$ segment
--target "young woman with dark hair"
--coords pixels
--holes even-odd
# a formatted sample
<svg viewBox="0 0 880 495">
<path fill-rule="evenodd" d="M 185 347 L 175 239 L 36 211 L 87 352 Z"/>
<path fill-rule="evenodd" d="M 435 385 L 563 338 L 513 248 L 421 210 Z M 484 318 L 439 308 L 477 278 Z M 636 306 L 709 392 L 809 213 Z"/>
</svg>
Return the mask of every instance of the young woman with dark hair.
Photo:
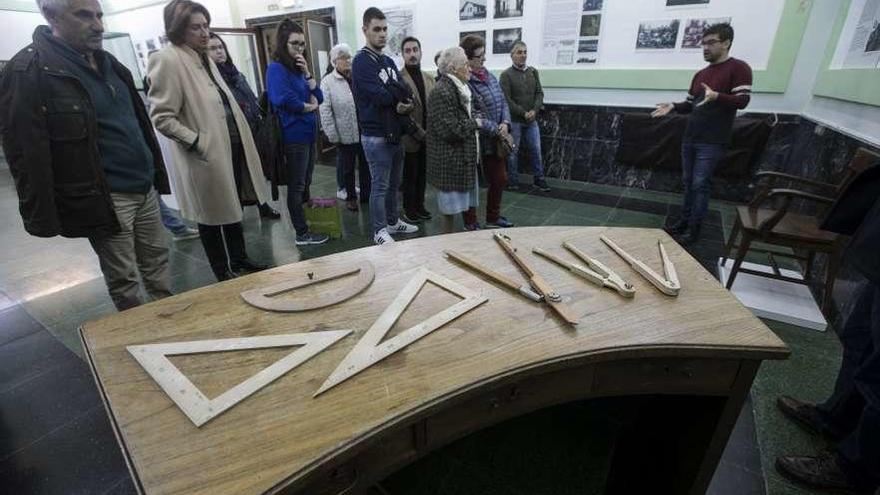
<svg viewBox="0 0 880 495">
<path fill-rule="evenodd" d="M 231 91 L 236 102 L 242 110 L 247 120 L 252 134 L 256 132 L 262 118 L 258 101 L 245 77 L 237 68 L 231 59 L 226 43 L 220 36 L 211 31 L 207 49 L 207 54 L 215 63 L 223 79 Z M 279 220 L 280 214 L 267 203 L 260 203 L 259 207 L 260 217 Z"/>
<path fill-rule="evenodd" d="M 280 117 L 287 160 L 288 179 L 287 204 L 296 234 L 295 245 L 321 244 L 329 240 L 327 235 L 310 232 L 302 205 L 308 200 L 308 192 L 315 161 L 315 142 L 317 135 L 317 121 L 316 112 L 323 101 L 323 94 L 309 68 L 309 64 L 304 56 L 306 45 L 302 28 L 289 19 L 280 22 L 276 35 L 276 45 L 273 55 L 274 61 L 269 64 L 266 76 L 269 101 Z"/>
</svg>

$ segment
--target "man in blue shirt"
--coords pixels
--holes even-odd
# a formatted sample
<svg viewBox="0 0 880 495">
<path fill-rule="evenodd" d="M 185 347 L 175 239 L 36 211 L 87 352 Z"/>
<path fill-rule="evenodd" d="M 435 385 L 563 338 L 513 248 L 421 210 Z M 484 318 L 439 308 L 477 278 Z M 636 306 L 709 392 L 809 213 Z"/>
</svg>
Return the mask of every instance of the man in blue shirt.
<svg viewBox="0 0 880 495">
<path fill-rule="evenodd" d="M 98 0 L 37 1 L 50 26 L 39 26 L 33 34 L 34 42 L 12 58 L 0 81 L 0 129 L 11 172 L 15 180 L 25 229 L 35 236 L 87 237 L 96 253 L 115 308 L 122 310 L 142 304 L 138 283 L 141 279 L 151 299 L 171 296 L 167 240 L 160 218 L 157 192 L 169 192 L 168 181 L 159 149 L 142 101 L 135 90 L 130 72 L 102 48 L 103 14 Z"/>
<path fill-rule="evenodd" d="M 387 23 L 384 13 L 372 6 L 363 15 L 363 30 L 367 43 L 354 58 L 352 67 L 353 89 L 361 133 L 361 142 L 369 165 L 372 178 L 370 201 L 370 211 L 375 242 L 380 245 L 394 241 L 391 235 L 416 233 L 419 228 L 403 221 L 398 217 L 397 192 L 399 187 L 404 154 L 400 139 L 406 131 L 404 118 L 413 108 L 412 96 L 391 58 L 382 53 L 387 41 Z"/>
</svg>

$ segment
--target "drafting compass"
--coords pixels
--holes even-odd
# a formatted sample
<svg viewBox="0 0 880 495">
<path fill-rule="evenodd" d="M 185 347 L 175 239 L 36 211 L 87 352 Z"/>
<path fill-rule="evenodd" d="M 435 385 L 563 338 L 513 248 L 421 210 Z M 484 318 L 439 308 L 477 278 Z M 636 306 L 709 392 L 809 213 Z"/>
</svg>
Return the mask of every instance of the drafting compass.
<svg viewBox="0 0 880 495">
<path fill-rule="evenodd" d="M 661 242 L 657 242 L 661 258 L 663 264 L 664 276 L 661 276 L 645 264 L 628 253 L 604 235 L 599 238 L 627 262 L 636 271 L 663 293 L 670 296 L 676 296 L 680 293 L 681 286 L 674 266 Z"/>
<path fill-rule="evenodd" d="M 504 286 L 533 301 L 547 303 L 563 320 L 572 325 L 577 325 L 578 321 L 569 307 L 562 302 L 562 298 L 544 278 L 533 269 L 525 259 L 511 243 L 511 238 L 501 233 L 495 233 L 493 237 L 501 247 L 512 259 L 515 263 L 528 277 L 529 281 L 524 284 L 516 281 L 458 253 L 449 250 L 443 251 L 448 257 L 460 263 L 464 266 L 491 279 Z"/>
<path fill-rule="evenodd" d="M 568 262 L 559 257 L 540 248 L 533 248 L 533 253 L 541 256 L 567 269 L 573 273 L 600 287 L 606 287 L 615 290 L 621 295 L 628 298 L 634 297 L 635 289 L 621 277 L 599 261 L 589 256 L 567 241 L 562 244 L 563 246 L 588 265 L 586 267 L 579 264 Z"/>
</svg>

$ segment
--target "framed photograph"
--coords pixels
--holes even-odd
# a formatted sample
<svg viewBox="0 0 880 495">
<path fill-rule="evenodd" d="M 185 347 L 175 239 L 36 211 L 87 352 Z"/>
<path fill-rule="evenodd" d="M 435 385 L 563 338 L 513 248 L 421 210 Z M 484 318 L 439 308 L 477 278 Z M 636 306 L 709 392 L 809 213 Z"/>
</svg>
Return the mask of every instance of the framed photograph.
<svg viewBox="0 0 880 495">
<path fill-rule="evenodd" d="M 685 6 L 704 5 L 709 4 L 711 0 L 666 0 L 666 6 Z"/>
<path fill-rule="evenodd" d="M 521 40 L 522 28 L 510 28 L 508 29 L 496 29 L 493 33 L 493 54 L 508 54 L 510 53 L 515 42 Z"/>
<path fill-rule="evenodd" d="M 602 9 L 603 5 L 603 0 L 583 0 L 583 11 L 598 11 Z"/>
<path fill-rule="evenodd" d="M 486 0 L 460 0 L 459 18 L 461 21 L 478 20 L 485 20 L 487 12 Z"/>
<path fill-rule="evenodd" d="M 495 0 L 495 4 L 494 19 L 500 19 L 518 17 L 523 16 L 523 8 L 524 0 Z"/>
<path fill-rule="evenodd" d="M 875 20 L 871 33 L 869 36 L 866 44 L 865 53 L 880 51 L 880 22 Z"/>
<path fill-rule="evenodd" d="M 711 25 L 719 23 L 730 23 L 731 18 L 728 17 L 724 18 L 698 19 L 688 19 L 684 26 L 681 48 L 688 49 L 696 49 L 701 48 L 701 43 L 704 31 Z"/>
<path fill-rule="evenodd" d="M 590 40 L 579 40 L 578 45 L 578 53 L 594 53 L 598 51 L 598 39 L 594 39 Z"/>
<path fill-rule="evenodd" d="M 640 23 L 636 43 L 636 49 L 675 49 L 680 22 L 681 21 L 677 20 L 648 21 Z"/>
<path fill-rule="evenodd" d="M 476 31 L 466 31 L 460 32 L 460 35 L 459 39 L 460 41 L 466 37 L 466 36 L 473 35 L 478 36 L 486 40 L 486 31 L 484 30 L 478 30 Z"/>
<path fill-rule="evenodd" d="M 601 19 L 601 14 L 591 14 L 589 15 L 583 15 L 581 20 L 580 35 L 582 37 L 590 37 L 599 36 Z"/>
</svg>

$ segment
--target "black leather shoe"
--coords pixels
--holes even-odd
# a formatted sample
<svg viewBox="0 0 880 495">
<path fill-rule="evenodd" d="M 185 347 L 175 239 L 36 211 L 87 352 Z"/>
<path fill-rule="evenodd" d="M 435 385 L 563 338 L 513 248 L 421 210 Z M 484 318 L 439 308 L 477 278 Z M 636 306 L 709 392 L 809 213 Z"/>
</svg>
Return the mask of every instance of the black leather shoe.
<svg viewBox="0 0 880 495">
<path fill-rule="evenodd" d="M 811 434 L 823 436 L 832 441 L 839 439 L 842 435 L 829 426 L 823 417 L 821 412 L 815 404 L 801 401 L 795 398 L 788 396 L 781 396 L 777 398 L 777 407 L 787 418 L 791 420 Z"/>
<path fill-rule="evenodd" d="M 215 277 L 217 278 L 218 282 L 220 282 L 232 279 L 237 278 L 239 275 L 229 270 L 225 270 L 224 272 L 219 274 L 215 272 Z"/>
<path fill-rule="evenodd" d="M 239 261 L 232 265 L 232 271 L 235 275 L 240 276 L 246 275 L 252 273 L 268 269 L 271 266 L 264 264 L 256 263 L 248 259 L 244 259 L 246 260 Z"/>
<path fill-rule="evenodd" d="M 281 214 L 270 206 L 266 203 L 259 205 L 260 216 L 263 218 L 274 219 L 281 219 Z"/>
<path fill-rule="evenodd" d="M 430 220 L 432 219 L 432 215 L 430 212 L 423 208 L 422 208 L 418 210 L 417 215 L 423 220 Z"/>
<path fill-rule="evenodd" d="M 840 461 L 836 453 L 829 451 L 825 451 L 816 456 L 782 456 L 777 458 L 775 465 L 778 472 L 790 480 L 813 489 L 832 491 L 836 493 L 854 494 L 859 495 L 864 494 L 868 495 L 873 493 L 873 488 L 858 485 L 844 472 L 840 465 Z"/>
<path fill-rule="evenodd" d="M 687 219 L 679 217 L 674 223 L 663 228 L 668 233 L 673 236 L 677 236 L 685 233 L 687 229 L 688 225 Z"/>
<path fill-rule="evenodd" d="M 678 243 L 684 246 L 692 245 L 698 241 L 700 236 L 700 230 L 701 228 L 699 224 L 695 225 L 691 225 L 679 236 L 675 238 Z"/>
</svg>

